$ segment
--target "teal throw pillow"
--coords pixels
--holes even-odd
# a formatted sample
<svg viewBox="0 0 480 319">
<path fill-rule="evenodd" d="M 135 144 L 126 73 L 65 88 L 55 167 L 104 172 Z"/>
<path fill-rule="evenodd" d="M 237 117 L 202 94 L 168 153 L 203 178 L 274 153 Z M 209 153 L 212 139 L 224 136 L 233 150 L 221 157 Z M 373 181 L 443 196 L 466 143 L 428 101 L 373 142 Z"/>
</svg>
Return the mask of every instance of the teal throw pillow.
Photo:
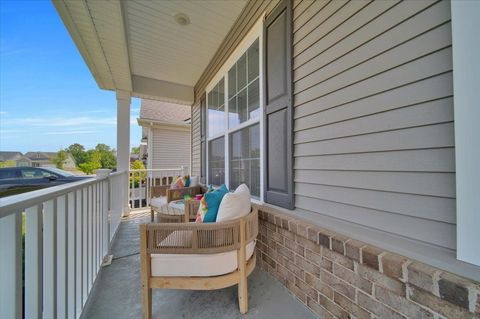
<svg viewBox="0 0 480 319">
<path fill-rule="evenodd" d="M 203 220 L 204 223 L 209 222 L 215 222 L 220 204 L 225 194 L 229 192 L 225 184 L 223 184 L 218 188 L 211 192 L 208 192 L 204 195 L 206 203 L 208 208 Z"/>
</svg>

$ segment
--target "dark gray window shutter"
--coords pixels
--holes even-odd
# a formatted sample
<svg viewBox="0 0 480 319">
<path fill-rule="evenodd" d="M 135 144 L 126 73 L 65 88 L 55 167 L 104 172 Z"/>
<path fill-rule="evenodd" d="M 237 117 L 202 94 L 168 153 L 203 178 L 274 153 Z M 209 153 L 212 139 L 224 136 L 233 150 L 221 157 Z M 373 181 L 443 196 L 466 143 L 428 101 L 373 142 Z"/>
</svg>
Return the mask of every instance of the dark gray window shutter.
<svg viewBox="0 0 480 319">
<path fill-rule="evenodd" d="M 292 152 L 293 140 L 292 120 L 293 116 L 292 95 L 292 7 L 291 0 L 283 0 L 268 16 L 264 23 L 264 41 L 263 45 L 264 51 L 263 57 L 264 61 L 264 115 L 265 156 L 264 163 L 265 171 L 264 180 L 264 198 L 265 202 L 290 209 L 294 209 L 293 182 L 293 156 Z"/>
<path fill-rule="evenodd" d="M 202 183 L 206 183 L 206 97 L 207 96 L 203 95 L 200 102 L 200 125 L 201 145 L 200 150 L 201 154 L 200 159 L 201 163 L 200 164 L 201 169 L 200 174 L 200 182 Z"/>
</svg>

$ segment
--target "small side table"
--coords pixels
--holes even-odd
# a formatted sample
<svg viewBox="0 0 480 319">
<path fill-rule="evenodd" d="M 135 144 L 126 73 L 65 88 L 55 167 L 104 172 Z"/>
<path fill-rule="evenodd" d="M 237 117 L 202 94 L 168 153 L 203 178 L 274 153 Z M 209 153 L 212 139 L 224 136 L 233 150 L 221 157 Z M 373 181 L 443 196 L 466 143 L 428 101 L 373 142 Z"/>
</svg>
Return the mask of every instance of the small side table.
<svg viewBox="0 0 480 319">
<path fill-rule="evenodd" d="M 179 223 L 184 222 L 185 214 L 185 200 L 181 199 L 181 200 L 172 201 L 169 203 L 166 202 L 166 198 L 159 198 L 159 200 L 151 203 L 151 221 L 154 222 L 154 216 L 157 212 L 157 222 L 164 223 Z"/>
</svg>

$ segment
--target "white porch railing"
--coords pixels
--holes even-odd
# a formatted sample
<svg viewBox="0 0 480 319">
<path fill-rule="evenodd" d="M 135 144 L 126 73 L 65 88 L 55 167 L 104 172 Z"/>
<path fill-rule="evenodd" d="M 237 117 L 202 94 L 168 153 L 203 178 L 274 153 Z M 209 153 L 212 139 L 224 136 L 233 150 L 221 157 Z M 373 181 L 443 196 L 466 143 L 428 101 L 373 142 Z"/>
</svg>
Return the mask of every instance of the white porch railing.
<svg viewBox="0 0 480 319">
<path fill-rule="evenodd" d="M 79 318 L 99 270 L 120 222 L 127 192 L 127 172 L 117 172 L 104 177 L 94 178 L 73 183 L 4 198 L 0 200 L 0 318 L 46 318 Z M 21 242 L 24 233 L 24 246 Z"/>
<path fill-rule="evenodd" d="M 147 207 L 150 205 L 150 186 L 165 185 L 169 184 L 174 177 L 188 174 L 187 168 L 183 167 L 168 169 L 147 169 L 129 170 L 129 185 L 130 205 L 131 209 L 139 209 Z"/>
</svg>

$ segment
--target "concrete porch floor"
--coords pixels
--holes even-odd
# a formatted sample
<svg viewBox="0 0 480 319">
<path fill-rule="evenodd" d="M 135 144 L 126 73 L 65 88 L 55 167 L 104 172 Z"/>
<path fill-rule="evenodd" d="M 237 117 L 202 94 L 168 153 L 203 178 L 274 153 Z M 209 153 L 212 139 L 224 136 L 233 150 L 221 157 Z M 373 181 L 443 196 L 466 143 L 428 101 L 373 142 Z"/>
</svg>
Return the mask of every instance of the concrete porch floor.
<svg viewBox="0 0 480 319">
<path fill-rule="evenodd" d="M 249 301 L 249 312 L 243 316 L 239 313 L 237 298 L 237 286 L 219 290 L 209 291 L 165 290 L 154 289 L 153 296 L 153 318 L 203 318 L 207 319 L 220 318 L 298 318 L 315 318 L 314 314 L 304 305 L 297 300 L 278 282 L 272 277 L 257 267 L 248 279 Z M 139 211 L 133 213 L 122 221 L 112 248 L 114 259 L 111 265 L 101 269 L 83 312 L 82 318 L 141 318 L 142 313 L 140 287 L 139 233 L 138 224 L 149 222 L 150 216 L 149 211 Z"/>
</svg>

